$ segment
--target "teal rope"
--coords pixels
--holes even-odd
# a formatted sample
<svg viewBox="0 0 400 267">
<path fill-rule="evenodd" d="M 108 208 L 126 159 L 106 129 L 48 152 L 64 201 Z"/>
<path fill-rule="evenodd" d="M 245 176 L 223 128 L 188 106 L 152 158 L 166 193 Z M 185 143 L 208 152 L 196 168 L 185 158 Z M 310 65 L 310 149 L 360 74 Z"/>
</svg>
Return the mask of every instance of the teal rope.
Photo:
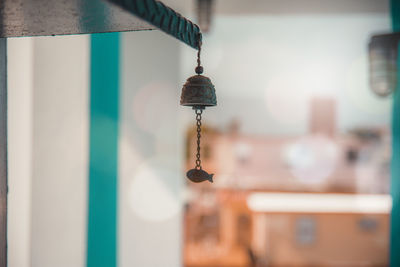
<svg viewBox="0 0 400 267">
<path fill-rule="evenodd" d="M 170 8 L 164 5 L 162 2 L 154 0 L 108 0 L 120 6 L 124 9 L 146 21 L 163 31 L 173 36 L 179 40 L 196 49 L 200 47 L 199 43 L 202 37 L 200 28 L 195 24 Z"/>
</svg>

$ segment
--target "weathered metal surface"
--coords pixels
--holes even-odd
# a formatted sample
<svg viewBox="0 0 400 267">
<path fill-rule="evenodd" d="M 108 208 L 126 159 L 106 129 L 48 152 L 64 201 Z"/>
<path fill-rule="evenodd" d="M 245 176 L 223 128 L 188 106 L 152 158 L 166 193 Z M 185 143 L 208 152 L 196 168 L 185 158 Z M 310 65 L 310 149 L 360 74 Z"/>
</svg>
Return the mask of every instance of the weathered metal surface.
<svg viewBox="0 0 400 267">
<path fill-rule="evenodd" d="M 111 2 L 115 3 L 139 17 L 155 26 L 161 30 L 171 35 L 192 47 L 197 49 L 200 47 L 201 37 L 201 33 L 199 27 L 195 24 L 170 8 L 164 5 L 162 2 L 153 0 L 108 0 Z"/>
<path fill-rule="evenodd" d="M 180 104 L 184 106 L 193 106 L 200 107 L 215 106 L 217 103 L 214 85 L 213 85 L 208 77 L 201 75 L 195 75 L 189 78 L 188 78 L 186 82 L 183 86 L 182 91 Z"/>
<path fill-rule="evenodd" d="M 185 43 L 197 49 L 199 40 L 201 40 L 201 35 L 199 27 L 159 1 L 151 0 L 39 0 L 0 0 L 0 37 L 40 36 L 74 34 L 109 32 L 116 32 L 159 29 L 175 37 Z"/>
<path fill-rule="evenodd" d="M 154 29 L 155 27 L 124 10 L 120 7 L 108 1 L 100 0 L 0 0 L 0 37 L 40 36 L 73 34 L 107 32 L 146 30 Z"/>
<path fill-rule="evenodd" d="M 6 39 L 0 37 L 0 267 L 7 267 L 7 60 L 6 58 L 7 54 L 7 50 Z"/>
</svg>

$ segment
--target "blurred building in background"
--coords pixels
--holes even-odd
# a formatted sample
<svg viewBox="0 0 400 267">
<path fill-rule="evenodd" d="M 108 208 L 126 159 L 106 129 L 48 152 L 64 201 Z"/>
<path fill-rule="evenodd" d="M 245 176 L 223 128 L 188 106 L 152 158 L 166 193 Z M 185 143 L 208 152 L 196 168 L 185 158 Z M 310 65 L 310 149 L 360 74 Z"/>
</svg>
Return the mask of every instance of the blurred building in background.
<svg viewBox="0 0 400 267">
<path fill-rule="evenodd" d="M 337 134 L 336 103 L 332 98 L 313 98 L 310 103 L 309 134 L 287 137 L 253 136 L 240 133 L 239 122 L 234 120 L 226 132 L 215 129 L 207 128 L 203 154 L 203 167 L 215 173 L 214 184 L 201 185 L 188 183 L 189 197 L 185 212 L 185 266 L 388 266 L 388 222 L 390 207 L 389 187 L 390 137 L 387 128 L 360 128 L 352 130 L 345 134 Z M 188 131 L 187 168 L 193 165 L 194 145 L 194 129 Z"/>
<path fill-rule="evenodd" d="M 184 265 L 188 267 L 215 266 L 388 266 L 389 242 L 389 214 L 392 207 L 389 192 L 389 168 L 391 155 L 390 118 L 390 99 L 376 97 L 368 87 L 367 40 L 374 33 L 390 30 L 385 3 L 376 1 L 365 2 L 297 1 L 254 1 L 250 4 L 238 1 L 215 1 L 209 31 L 204 37 L 203 61 L 206 75 L 211 76 L 216 87 L 219 106 L 208 109 L 203 116 L 205 131 L 202 143 L 203 168 L 215 174 L 213 184 L 187 184 L 185 211 Z M 194 163 L 194 129 L 189 116 L 184 116 L 187 128 L 186 155 L 186 168 L 192 168 Z M 184 75 L 188 75 L 192 64 L 190 55 L 184 51 L 182 60 Z"/>
</svg>

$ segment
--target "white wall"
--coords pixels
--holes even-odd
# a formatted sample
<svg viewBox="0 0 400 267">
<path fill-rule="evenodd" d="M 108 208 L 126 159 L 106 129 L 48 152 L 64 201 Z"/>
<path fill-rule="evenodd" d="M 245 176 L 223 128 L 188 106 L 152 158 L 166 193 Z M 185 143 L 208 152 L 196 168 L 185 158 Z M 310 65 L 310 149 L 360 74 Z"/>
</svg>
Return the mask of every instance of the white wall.
<svg viewBox="0 0 400 267">
<path fill-rule="evenodd" d="M 10 113 L 10 135 L 9 150 L 10 154 L 9 235 L 10 267 L 72 267 L 85 266 L 86 252 L 88 154 L 89 86 L 89 49 L 88 36 L 69 36 L 11 40 L 9 53 Z M 182 234 L 182 207 L 181 194 L 184 178 L 182 174 L 182 138 L 178 121 L 179 100 L 182 83 L 179 79 L 179 42 L 160 32 L 137 32 L 122 34 L 122 47 L 121 54 L 122 66 L 121 81 L 119 169 L 119 266 L 181 266 Z"/>
<path fill-rule="evenodd" d="M 124 267 L 138 266 L 149 267 L 169 267 L 182 266 L 182 207 L 181 192 L 184 179 L 182 168 L 182 141 L 181 128 L 178 122 L 180 91 L 183 82 L 179 80 L 179 45 L 178 41 L 158 31 L 152 32 L 122 33 L 122 58 L 120 118 L 119 169 L 119 266 Z"/>
<path fill-rule="evenodd" d="M 68 36 L 70 37 L 30 38 L 9 39 L 8 57 L 9 61 L 9 148 L 9 227 L 8 231 L 9 249 L 9 267 L 58 267 L 85 266 L 86 234 L 86 198 L 88 158 L 88 77 L 89 72 L 88 55 L 88 36 Z"/>
<path fill-rule="evenodd" d="M 358 13 L 340 14 L 297 14 L 228 16 L 220 15 L 215 18 L 212 31 L 204 36 L 203 54 L 202 59 L 206 75 L 211 78 L 216 87 L 218 106 L 205 112 L 205 122 L 217 127 L 224 128 L 234 117 L 240 120 L 243 132 L 253 134 L 296 135 L 308 132 L 309 102 L 313 96 L 331 96 L 337 100 L 338 123 L 339 130 L 343 132 L 354 127 L 389 125 L 391 114 L 391 98 L 380 98 L 371 92 L 368 83 L 368 71 L 367 44 L 372 33 L 390 31 L 390 22 L 388 13 Z M 191 50 L 184 48 L 182 58 L 182 79 L 192 74 L 195 56 Z"/>
<path fill-rule="evenodd" d="M 34 42 L 33 123 L 33 149 L 32 162 L 33 166 L 32 187 L 32 240 L 31 244 L 32 262 L 33 267 L 74 267 L 85 266 L 86 236 L 86 223 L 88 156 L 88 134 L 89 104 L 88 100 L 89 76 L 89 51 L 88 36 L 69 36 L 53 38 L 36 38 Z"/>
<path fill-rule="evenodd" d="M 29 38 L 22 39 L 8 39 L 8 177 L 8 186 L 9 190 L 8 195 L 8 265 L 11 267 L 29 267 L 31 254 L 31 208 L 32 164 L 32 126 L 33 117 L 32 113 L 33 109 L 32 105 L 33 85 L 33 39 Z"/>
</svg>

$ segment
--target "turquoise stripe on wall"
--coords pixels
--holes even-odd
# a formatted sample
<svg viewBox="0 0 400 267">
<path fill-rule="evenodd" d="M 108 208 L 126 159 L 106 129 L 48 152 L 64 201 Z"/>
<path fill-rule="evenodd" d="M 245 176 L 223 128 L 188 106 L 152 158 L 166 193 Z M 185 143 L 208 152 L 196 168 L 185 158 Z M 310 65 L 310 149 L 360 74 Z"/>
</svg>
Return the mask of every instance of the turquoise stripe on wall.
<svg viewBox="0 0 400 267">
<path fill-rule="evenodd" d="M 120 38 L 119 33 L 108 33 L 106 34 L 95 34 L 91 36 L 91 74 L 90 119 L 90 152 L 89 181 L 87 261 L 87 267 L 117 267 L 117 193 L 118 131 L 119 109 L 119 54 Z"/>
<path fill-rule="evenodd" d="M 398 82 L 396 90 L 394 94 L 393 102 L 392 125 L 392 154 L 391 177 L 391 192 L 393 203 L 391 217 L 390 250 L 390 266 L 400 266 L 400 91 L 400 57 L 398 57 L 398 74 L 397 72 Z M 394 31 L 400 31 L 400 0 L 392 0 L 391 3 L 392 26 Z"/>
</svg>

